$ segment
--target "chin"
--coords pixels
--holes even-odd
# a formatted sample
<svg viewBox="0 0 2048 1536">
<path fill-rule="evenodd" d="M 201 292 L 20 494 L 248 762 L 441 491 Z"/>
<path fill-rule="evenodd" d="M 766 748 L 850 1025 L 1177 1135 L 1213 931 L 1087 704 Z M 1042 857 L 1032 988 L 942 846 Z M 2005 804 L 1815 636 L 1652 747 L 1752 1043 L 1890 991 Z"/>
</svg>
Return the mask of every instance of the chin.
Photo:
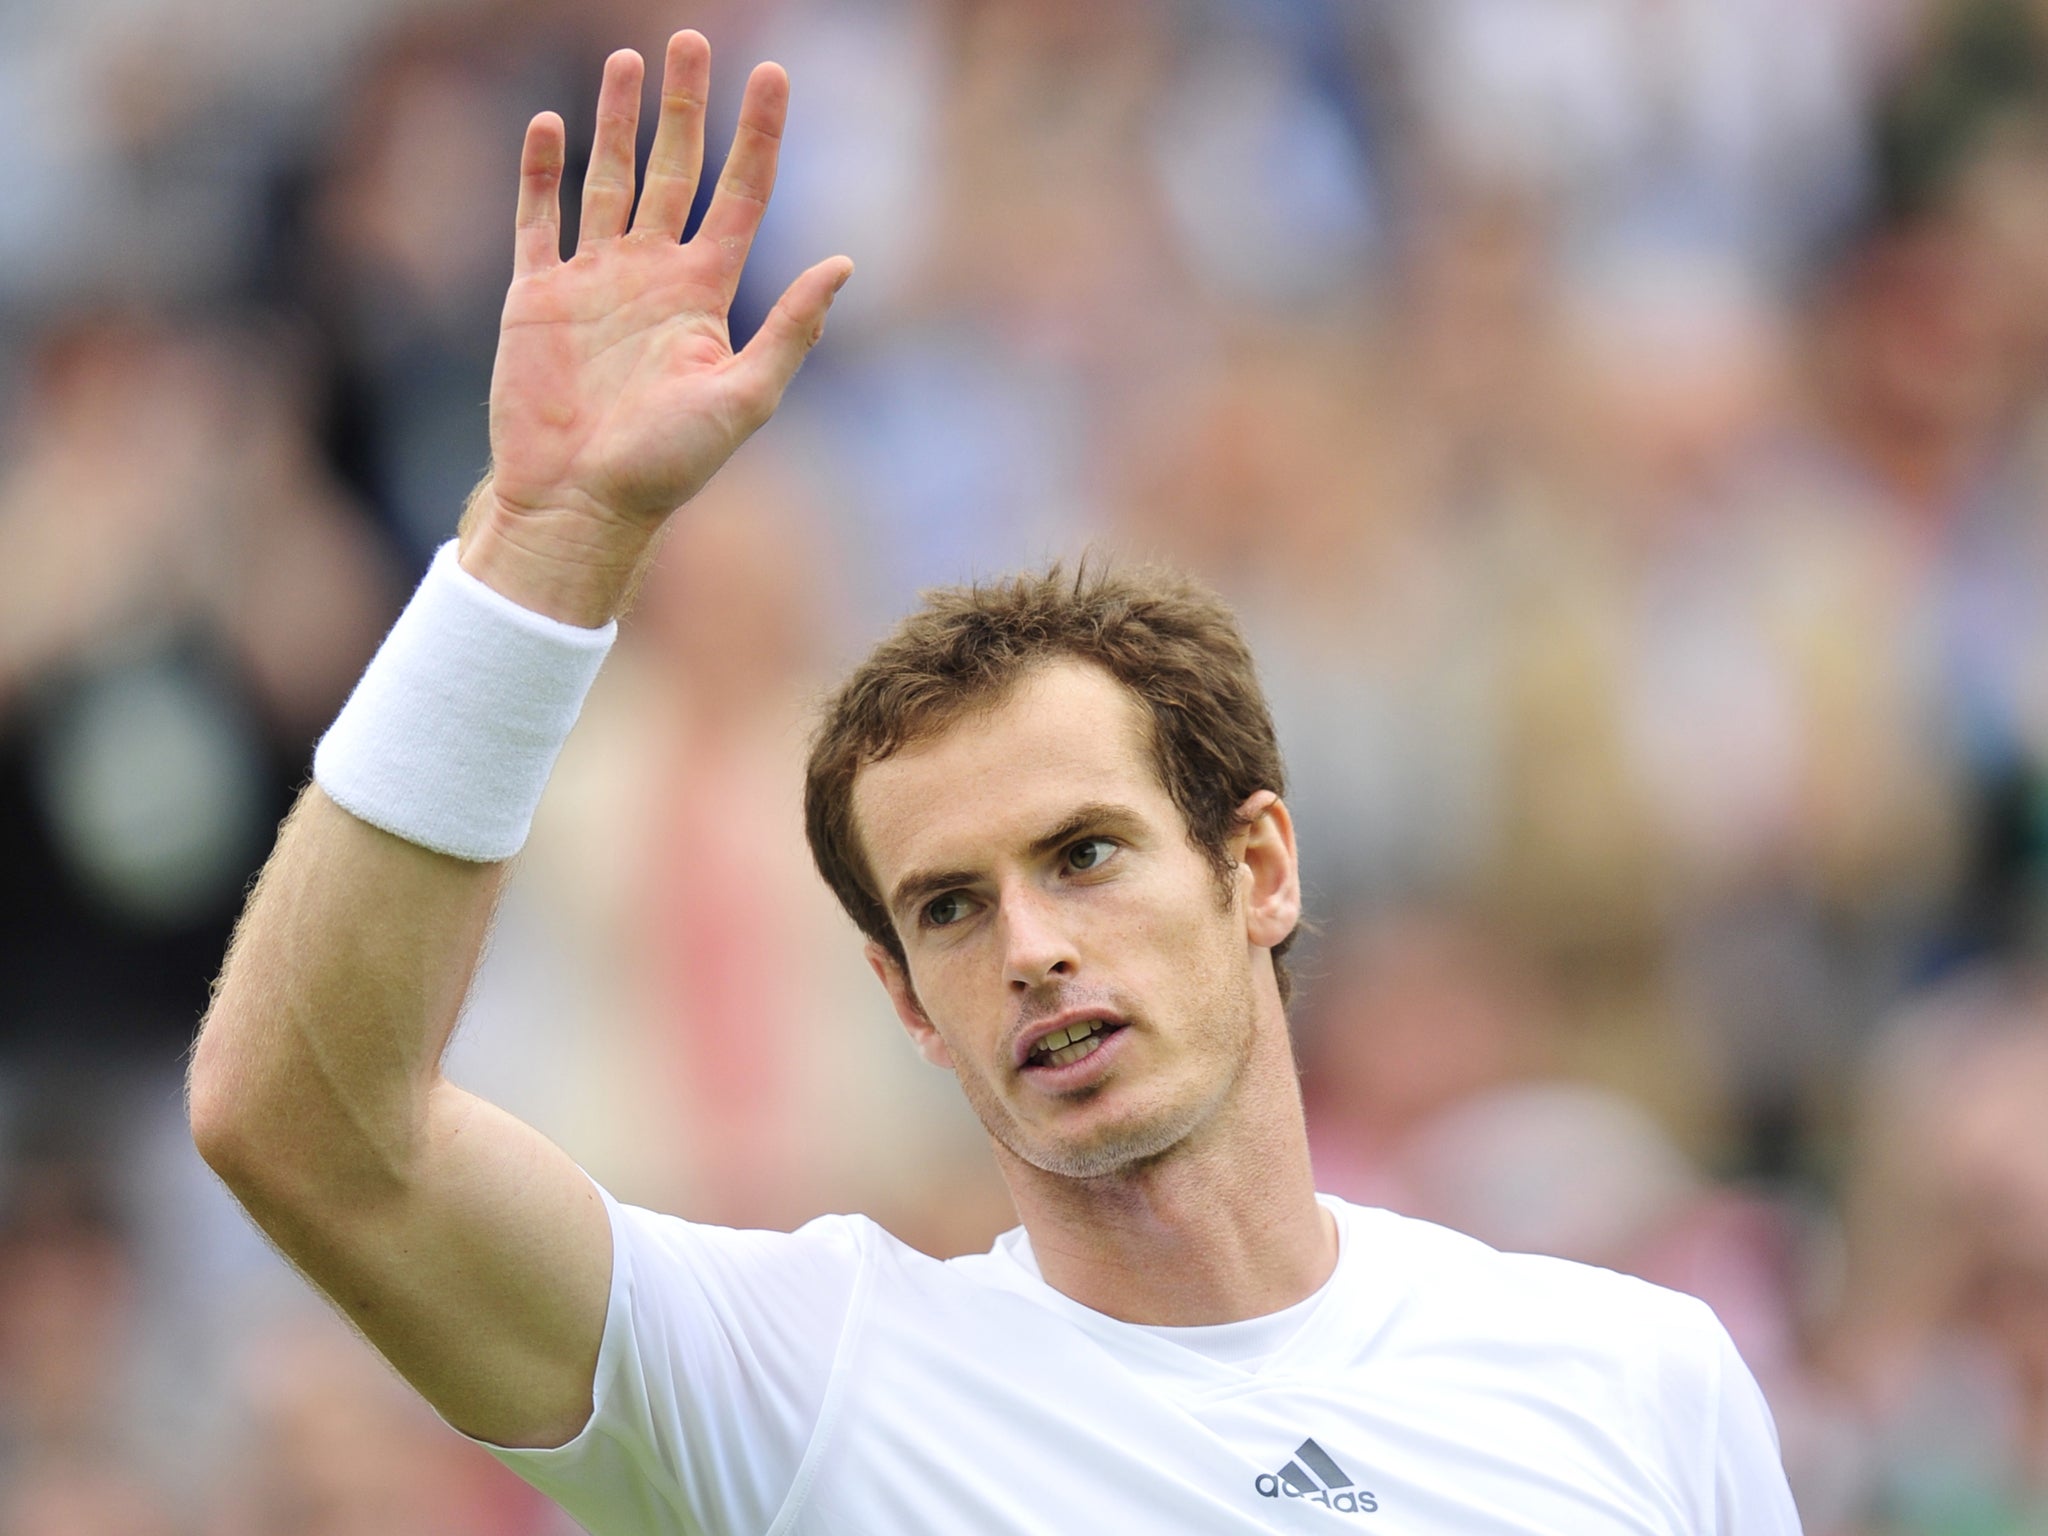
<svg viewBox="0 0 2048 1536">
<path fill-rule="evenodd" d="M 1029 1146 L 1019 1144 L 1020 1138 L 1011 1138 L 1006 1145 L 1015 1156 L 1046 1174 L 1074 1180 L 1102 1179 L 1135 1172 L 1166 1157 L 1188 1140 L 1206 1117 L 1200 1110 L 1183 1109 L 1146 1115 L 1131 1115 L 1081 1135 L 1047 1138 Z"/>
</svg>

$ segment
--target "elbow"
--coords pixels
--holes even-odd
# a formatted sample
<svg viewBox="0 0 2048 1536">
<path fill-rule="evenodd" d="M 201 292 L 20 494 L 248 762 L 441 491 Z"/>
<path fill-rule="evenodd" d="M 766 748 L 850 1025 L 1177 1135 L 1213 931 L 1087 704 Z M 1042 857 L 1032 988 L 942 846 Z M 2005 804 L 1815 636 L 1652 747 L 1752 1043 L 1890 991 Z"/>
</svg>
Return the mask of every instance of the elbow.
<svg viewBox="0 0 2048 1536">
<path fill-rule="evenodd" d="M 271 1235 L 280 1216 L 304 1205 L 310 1185 L 301 1152 L 279 1127 L 290 1119 L 260 1108 L 260 1073 L 219 1045 L 210 1048 L 203 1033 L 187 1074 L 186 1105 L 189 1130 L 198 1155 L 231 1194 Z"/>
<path fill-rule="evenodd" d="M 245 1206 L 289 1165 L 288 1147 L 279 1145 L 279 1129 L 293 1123 L 292 1107 L 269 1103 L 263 1059 L 250 1050 L 251 1032 L 216 1000 L 193 1047 L 186 1075 L 185 1104 L 189 1131 L 200 1158 Z"/>
<path fill-rule="evenodd" d="M 275 1027 L 228 1015 L 217 1001 L 193 1050 L 185 1082 L 188 1127 L 199 1156 L 260 1223 L 274 1213 L 327 1211 L 372 1206 L 408 1188 L 418 1144 L 416 1107 L 411 1099 L 374 1100 L 367 1108 L 335 1092 L 334 1082 L 313 1064 L 277 1054 Z"/>
<path fill-rule="evenodd" d="M 237 1110 L 237 1097 L 231 1085 L 234 1073 L 219 1039 L 217 1020 L 210 1015 L 192 1054 L 186 1081 L 186 1106 L 188 1125 L 196 1148 L 203 1161 L 233 1189 L 251 1161 L 249 1132 Z"/>
<path fill-rule="evenodd" d="M 188 1089 L 188 1119 L 194 1145 L 201 1158 L 214 1173 L 232 1185 L 235 1172 L 245 1161 L 245 1143 L 231 1119 L 203 1099 L 196 1086 Z"/>
</svg>

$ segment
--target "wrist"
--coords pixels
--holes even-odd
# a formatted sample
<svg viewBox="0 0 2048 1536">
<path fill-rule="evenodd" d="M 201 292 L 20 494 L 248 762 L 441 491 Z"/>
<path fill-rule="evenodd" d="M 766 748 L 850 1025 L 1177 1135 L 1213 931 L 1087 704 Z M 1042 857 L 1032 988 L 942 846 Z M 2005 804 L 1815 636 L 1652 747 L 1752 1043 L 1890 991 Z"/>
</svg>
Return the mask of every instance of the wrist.
<svg viewBox="0 0 2048 1536">
<path fill-rule="evenodd" d="M 497 497 L 488 480 L 473 497 L 459 537 L 458 556 L 461 569 L 519 606 L 567 624 L 595 630 L 612 621 L 626 606 L 654 547 L 653 533 L 594 509 L 509 507 Z"/>
<path fill-rule="evenodd" d="M 443 547 L 315 754 L 315 778 L 331 800 L 352 814 L 401 838 L 464 860 L 491 862 L 511 857 L 522 845 L 549 774 L 616 633 L 615 626 L 586 627 L 545 616 L 462 571 L 452 545 Z"/>
</svg>

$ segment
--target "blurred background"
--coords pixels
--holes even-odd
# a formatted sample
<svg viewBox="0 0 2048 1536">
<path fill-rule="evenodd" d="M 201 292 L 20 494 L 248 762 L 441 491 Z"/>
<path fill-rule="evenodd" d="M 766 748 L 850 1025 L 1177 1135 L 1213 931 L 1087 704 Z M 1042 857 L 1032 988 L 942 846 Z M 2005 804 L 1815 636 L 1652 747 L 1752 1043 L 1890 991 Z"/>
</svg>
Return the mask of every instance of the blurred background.
<svg viewBox="0 0 2048 1536">
<path fill-rule="evenodd" d="M 181 1064 L 241 898 L 324 727 L 479 475 L 522 123 L 556 106 L 580 158 L 603 54 L 694 24 L 715 43 L 714 155 L 752 61 L 779 58 L 795 80 L 782 180 L 735 312 L 743 334 L 801 266 L 843 249 L 860 268 L 781 414 L 683 517 L 566 754 L 507 902 L 450 1071 L 544 1128 L 622 1197 L 714 1221 L 783 1226 L 851 1207 L 940 1254 L 976 1249 L 1013 1220 L 965 1106 L 909 1049 L 801 846 L 799 756 L 820 689 L 925 587 L 1104 547 L 1193 567 L 1240 605 L 1288 751 L 1313 915 L 1295 1020 L 1322 1186 L 1528 1248 L 1628 1269 L 1709 1299 L 1766 1387 L 1812 1536 L 1993 1536 L 2048 1531 L 2048 6 L 2033 0 L 973 0 L 78 0 L 0 14 L 0 719 L 0 1536 L 554 1536 L 561 1518 L 430 1418 L 265 1250 L 188 1148 Z"/>
</svg>

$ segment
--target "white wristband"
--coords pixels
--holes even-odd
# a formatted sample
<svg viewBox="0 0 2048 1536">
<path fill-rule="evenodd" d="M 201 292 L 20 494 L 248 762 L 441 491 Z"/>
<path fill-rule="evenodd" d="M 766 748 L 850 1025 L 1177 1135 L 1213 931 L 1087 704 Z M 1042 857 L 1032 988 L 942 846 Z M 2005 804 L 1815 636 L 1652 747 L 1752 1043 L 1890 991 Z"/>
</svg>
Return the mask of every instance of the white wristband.
<svg viewBox="0 0 2048 1536">
<path fill-rule="evenodd" d="M 551 769 L 617 632 L 615 621 L 598 630 L 573 626 L 526 609 L 461 569 L 453 540 L 439 549 L 423 581 L 314 754 L 314 777 L 328 797 L 357 817 L 412 842 L 468 861 L 508 859 L 521 848 Z"/>
</svg>

